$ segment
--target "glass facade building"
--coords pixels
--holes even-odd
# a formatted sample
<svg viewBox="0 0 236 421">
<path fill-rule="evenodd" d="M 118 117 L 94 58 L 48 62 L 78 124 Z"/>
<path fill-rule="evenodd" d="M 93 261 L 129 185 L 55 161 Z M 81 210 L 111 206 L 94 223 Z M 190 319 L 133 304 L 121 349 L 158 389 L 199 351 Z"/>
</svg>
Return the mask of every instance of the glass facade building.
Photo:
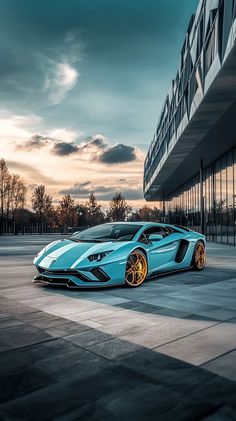
<svg viewBox="0 0 236 421">
<path fill-rule="evenodd" d="M 172 197 L 165 201 L 165 221 L 170 223 L 184 225 L 195 230 L 199 231 L 203 230 L 209 240 L 214 241 L 232 244 L 236 245 L 236 146 L 202 170 L 202 196 L 201 193 L 200 172 L 186 182 L 180 189 L 176 191 Z"/>
<path fill-rule="evenodd" d="M 236 244 L 236 86 L 236 0 L 200 0 L 196 13 L 191 17 L 181 52 L 179 66 L 176 76 L 172 83 L 159 118 L 155 132 L 144 163 L 144 177 L 143 184 L 144 196 L 147 201 L 160 201 L 163 205 L 163 219 L 167 222 L 185 225 L 206 234 L 209 240 L 232 244 Z"/>
</svg>

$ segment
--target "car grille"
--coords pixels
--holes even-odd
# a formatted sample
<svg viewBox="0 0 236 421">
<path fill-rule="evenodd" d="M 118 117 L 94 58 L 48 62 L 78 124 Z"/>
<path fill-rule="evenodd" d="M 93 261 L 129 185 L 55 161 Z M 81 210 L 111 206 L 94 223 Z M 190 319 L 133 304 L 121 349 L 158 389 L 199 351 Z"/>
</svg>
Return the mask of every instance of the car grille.
<svg viewBox="0 0 236 421">
<path fill-rule="evenodd" d="M 40 268 L 42 271 L 39 273 L 43 273 L 45 276 L 50 277 L 51 274 L 55 280 L 55 276 L 56 275 L 64 276 L 68 275 L 72 275 L 77 278 L 83 281 L 84 282 L 90 282 L 90 279 L 83 274 L 80 273 L 74 270 L 69 270 L 71 269 L 65 270 L 50 270 L 50 271 L 45 269 L 43 270 Z M 61 278 L 56 278 L 57 279 L 63 279 Z M 68 281 L 68 277 L 66 280 Z"/>
<path fill-rule="evenodd" d="M 71 275 L 75 277 L 83 282 L 94 282 L 94 281 L 85 275 L 77 271 L 71 269 L 65 270 L 49 270 L 38 267 L 39 268 L 37 268 L 41 276 L 37 279 L 41 279 L 51 283 L 63 284 L 67 284 L 69 280 L 66 276 Z M 97 267 L 91 270 L 91 273 L 96 277 L 99 282 L 106 282 L 110 280 L 111 279 L 101 268 Z M 61 276 L 57 278 L 56 275 L 57 275 Z"/>
<path fill-rule="evenodd" d="M 43 281 L 47 282 L 51 284 L 63 285 L 67 285 L 68 279 L 66 278 L 51 278 L 47 276 L 43 275 L 41 275 L 37 277 L 37 280 Z"/>
</svg>

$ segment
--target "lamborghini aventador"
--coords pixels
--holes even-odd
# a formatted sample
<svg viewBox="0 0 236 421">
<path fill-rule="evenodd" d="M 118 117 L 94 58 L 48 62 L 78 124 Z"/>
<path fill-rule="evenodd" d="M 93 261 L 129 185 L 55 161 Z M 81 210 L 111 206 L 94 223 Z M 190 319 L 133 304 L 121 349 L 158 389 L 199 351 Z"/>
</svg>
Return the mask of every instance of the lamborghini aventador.
<svg viewBox="0 0 236 421">
<path fill-rule="evenodd" d="M 34 278 L 33 282 L 39 282 L 49 285 L 63 285 L 70 288 L 87 287 L 100 287 L 126 284 L 131 287 L 139 287 L 146 279 L 153 278 L 162 273 L 190 268 L 200 271 L 204 268 L 206 260 L 206 245 L 205 236 L 188 228 L 167 224 L 143 222 L 118 222 L 99 225 L 74 234 L 70 239 L 58 240 L 51 243 L 38 253 L 34 260 L 38 273 Z"/>
</svg>

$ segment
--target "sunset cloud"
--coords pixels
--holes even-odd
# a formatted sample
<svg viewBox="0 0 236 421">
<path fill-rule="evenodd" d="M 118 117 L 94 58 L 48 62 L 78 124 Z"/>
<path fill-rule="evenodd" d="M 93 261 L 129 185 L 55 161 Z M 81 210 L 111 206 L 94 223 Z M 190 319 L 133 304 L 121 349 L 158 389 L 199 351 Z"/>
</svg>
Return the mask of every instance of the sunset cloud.
<svg viewBox="0 0 236 421">
<path fill-rule="evenodd" d="M 122 183 L 118 184 L 114 181 L 109 186 L 105 186 L 90 182 L 78 183 L 73 186 L 69 188 L 64 189 L 59 192 L 61 194 L 69 194 L 75 198 L 82 199 L 88 198 L 89 194 L 93 191 L 96 196 L 98 200 L 105 201 L 109 201 L 114 195 L 117 191 L 121 191 L 124 196 L 127 200 L 143 200 L 142 186 L 137 183 L 129 187 L 128 187 L 126 183 Z"/>
<path fill-rule="evenodd" d="M 48 145 L 48 144 L 51 139 L 43 136 L 36 134 L 32 136 L 31 137 L 31 138 L 23 143 L 17 144 L 16 146 L 16 150 L 23 150 L 29 152 L 35 149 L 39 149 L 44 147 Z"/>
<path fill-rule="evenodd" d="M 133 207 L 141 205 L 143 200 L 142 191 L 142 176 L 144 155 L 139 148 L 129 145 L 124 142 L 115 143 L 110 139 L 102 134 L 98 133 L 86 137 L 84 133 L 78 129 L 61 125 L 44 127 L 44 120 L 40 115 L 32 114 L 15 114 L 3 108 L 0 112 L 0 120 L 2 124 L 2 130 L 0 137 L 2 156 L 7 162 L 10 170 L 21 175 L 29 187 L 28 194 L 28 204 L 31 205 L 30 197 L 32 190 L 36 185 L 43 184 L 56 204 L 63 194 L 71 194 L 76 201 L 84 204 L 93 190 L 98 200 L 105 209 L 108 205 L 108 201 L 120 190 Z"/>
<path fill-rule="evenodd" d="M 71 141 L 75 141 L 82 133 L 77 130 L 73 130 L 69 128 L 63 127 L 57 127 L 59 128 L 54 128 L 50 130 L 47 131 L 47 136 L 53 139 L 57 139 L 61 141 L 69 140 Z"/>
<path fill-rule="evenodd" d="M 56 142 L 53 147 L 52 152 L 53 153 L 58 156 L 65 156 L 73 154 L 77 152 L 78 151 L 78 147 L 75 143 L 61 142 Z"/>
<path fill-rule="evenodd" d="M 79 77 L 79 72 L 68 63 L 56 63 L 50 61 L 51 66 L 49 68 L 45 83 L 45 91 L 51 104 L 51 105 L 55 105 L 60 104 L 69 91 L 71 91 L 76 84 Z"/>
<path fill-rule="evenodd" d="M 40 116 L 32 114 L 25 115 L 15 114 L 6 109 L 0 109 L 0 139 L 11 139 L 15 141 L 21 139 L 23 140 L 28 139 L 32 136 L 36 126 L 40 126 L 42 120 Z"/>
<path fill-rule="evenodd" d="M 67 141 L 61 141 L 57 139 L 46 136 L 35 134 L 28 140 L 23 143 L 17 145 L 16 149 L 20 150 L 31 151 L 34 149 L 49 148 L 49 152 L 60 157 L 71 155 L 90 161 L 94 161 L 105 164 L 112 165 L 134 161 L 138 158 L 138 152 L 137 148 L 121 143 L 110 145 L 108 139 L 101 135 L 95 135 L 88 138 L 85 142 L 78 143 Z"/>
<path fill-rule="evenodd" d="M 128 162 L 133 161 L 137 159 L 136 151 L 135 147 L 126 145 L 124 144 L 115 144 L 117 145 L 107 147 L 100 155 L 99 158 L 100 161 L 108 164 L 112 164 Z"/>
<path fill-rule="evenodd" d="M 19 172 L 24 178 L 26 180 L 34 180 L 38 182 L 32 185 L 35 186 L 38 184 L 44 184 L 52 186 L 52 185 L 56 186 L 60 183 L 54 178 L 46 175 L 41 171 L 34 166 L 28 164 L 15 161 L 9 161 L 8 159 L 7 164 L 10 170 Z"/>
</svg>

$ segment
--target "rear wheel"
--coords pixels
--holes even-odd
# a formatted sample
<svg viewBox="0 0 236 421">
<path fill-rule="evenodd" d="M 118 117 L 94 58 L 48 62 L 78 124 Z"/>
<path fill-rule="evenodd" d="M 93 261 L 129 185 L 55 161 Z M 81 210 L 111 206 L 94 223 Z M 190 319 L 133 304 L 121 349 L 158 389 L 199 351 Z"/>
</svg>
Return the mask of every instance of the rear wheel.
<svg viewBox="0 0 236 421">
<path fill-rule="evenodd" d="M 146 279 L 147 273 L 147 260 L 145 254 L 140 250 L 134 250 L 129 256 L 127 261 L 125 277 L 125 281 L 128 286 L 133 287 L 137 287 L 141 285 L 144 281 Z"/>
<path fill-rule="evenodd" d="M 205 267 L 206 261 L 206 253 L 205 246 L 202 241 L 198 241 L 195 246 L 195 247 L 193 255 L 192 265 L 194 270 L 201 270 Z"/>
</svg>

